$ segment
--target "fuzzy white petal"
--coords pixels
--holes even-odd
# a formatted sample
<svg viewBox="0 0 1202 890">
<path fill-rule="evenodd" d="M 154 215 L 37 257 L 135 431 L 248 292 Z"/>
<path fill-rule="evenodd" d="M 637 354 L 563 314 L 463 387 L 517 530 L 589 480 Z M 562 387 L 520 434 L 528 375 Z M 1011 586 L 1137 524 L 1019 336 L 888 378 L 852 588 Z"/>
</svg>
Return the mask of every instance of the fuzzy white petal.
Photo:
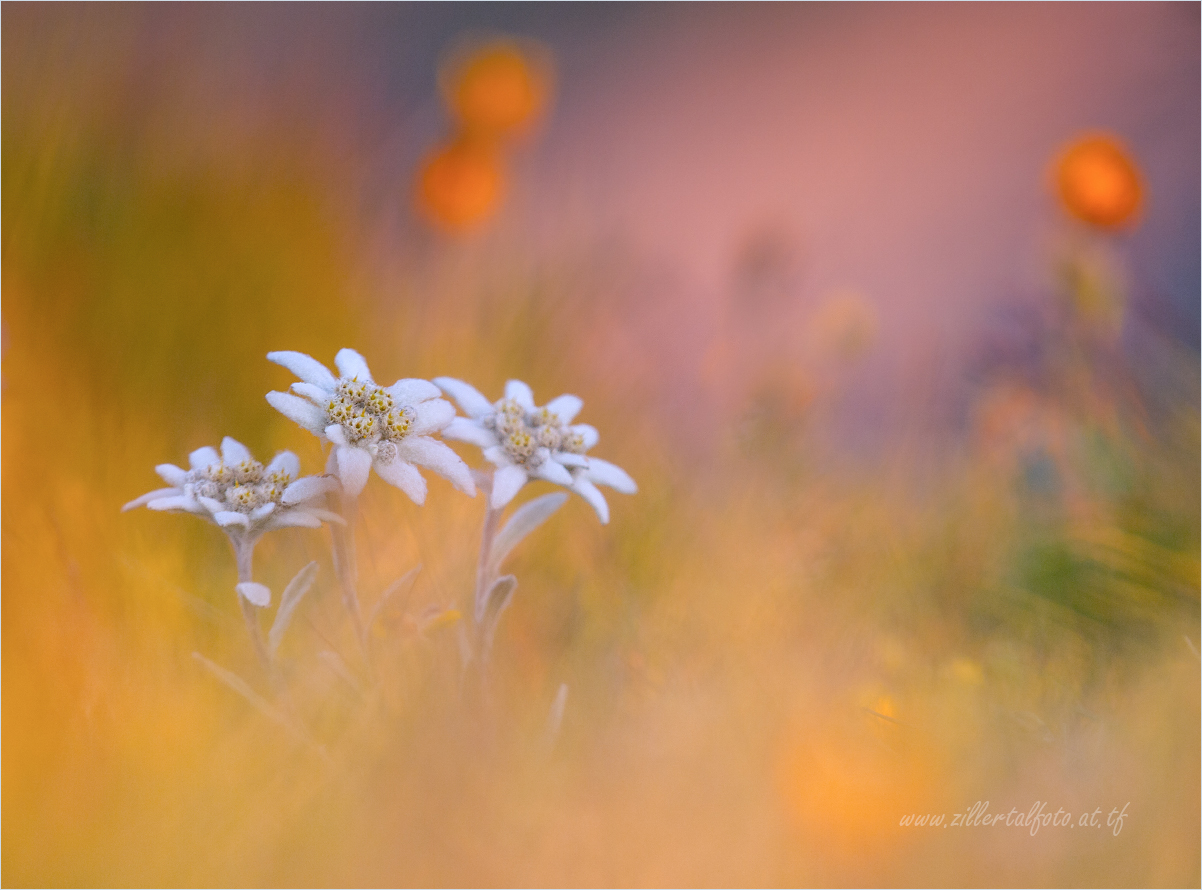
<svg viewBox="0 0 1202 890">
<path fill-rule="evenodd" d="M 266 394 L 266 399 L 271 406 L 302 427 L 315 434 L 320 435 L 326 420 L 325 412 L 309 401 L 296 395 L 275 391 Z"/>
<path fill-rule="evenodd" d="M 295 479 L 299 476 L 300 470 L 299 460 L 295 454 L 290 451 L 285 450 L 277 454 L 264 470 L 267 476 L 277 472 L 285 472 L 290 478 Z"/>
<path fill-rule="evenodd" d="M 256 523 L 261 521 L 270 515 L 275 511 L 276 506 L 274 502 L 269 502 L 251 511 L 249 518 L 252 523 Z"/>
<path fill-rule="evenodd" d="M 130 510 L 161 500 L 177 498 L 182 498 L 182 491 L 178 488 L 165 488 L 155 490 L 141 496 L 129 502 L 122 507 L 122 512 Z"/>
<path fill-rule="evenodd" d="M 189 508 L 189 501 L 183 494 L 175 496 L 168 496 L 155 499 L 148 502 L 147 505 L 148 509 L 159 511 L 175 511 L 180 510 L 187 511 Z"/>
<path fill-rule="evenodd" d="M 335 446 L 351 447 L 349 442 L 341 426 L 337 424 L 332 424 L 324 428 L 324 434 Z"/>
<path fill-rule="evenodd" d="M 435 378 L 434 382 L 448 395 L 455 400 L 463 411 L 472 418 L 479 419 L 493 413 L 493 405 L 477 390 L 469 384 L 458 379 L 447 377 Z"/>
<path fill-rule="evenodd" d="M 235 465 L 247 461 L 253 460 L 249 450 L 241 443 L 231 437 L 227 436 L 223 438 L 221 446 L 221 453 L 223 462 L 227 465 Z"/>
<path fill-rule="evenodd" d="M 504 467 L 514 465 L 513 461 L 501 446 L 497 445 L 483 449 L 482 454 L 484 458 L 498 467 Z"/>
<path fill-rule="evenodd" d="M 221 463 L 221 458 L 215 449 L 209 446 L 205 446 L 194 451 L 189 456 L 190 467 L 193 469 L 203 469 Z"/>
<path fill-rule="evenodd" d="M 595 510 L 602 524 L 607 524 L 609 516 L 608 505 L 603 495 L 592 483 L 582 476 L 577 476 L 572 489 L 589 503 Z"/>
<path fill-rule="evenodd" d="M 397 453 L 400 458 L 430 469 L 447 479 L 459 490 L 474 497 L 476 492 L 469 468 L 450 447 L 434 439 L 423 436 L 409 436 L 397 444 Z"/>
<path fill-rule="evenodd" d="M 516 401 L 526 412 L 534 412 L 535 406 L 532 391 L 528 385 L 519 380 L 509 380 L 506 385 L 505 390 L 505 398 Z"/>
<path fill-rule="evenodd" d="M 512 465 L 499 468 L 494 476 L 490 501 L 490 507 L 495 510 L 500 509 L 510 502 L 525 484 L 528 478 L 526 470 L 522 466 Z"/>
<path fill-rule="evenodd" d="M 372 466 L 372 456 L 366 451 L 358 448 L 347 446 L 338 446 L 335 450 L 339 479 L 345 492 L 352 497 L 358 496 L 365 486 Z"/>
<path fill-rule="evenodd" d="M 494 433 L 476 421 L 461 417 L 456 417 L 440 432 L 443 438 L 466 442 L 482 448 L 497 447 L 499 443 Z"/>
<path fill-rule="evenodd" d="M 327 476 L 307 476 L 290 483 L 284 491 L 282 498 L 283 504 L 292 505 L 300 503 L 330 492 L 336 491 L 338 487 L 338 481 Z"/>
<path fill-rule="evenodd" d="M 296 382 L 291 385 L 290 390 L 297 395 L 304 397 L 317 404 L 321 405 L 327 401 L 332 395 L 331 391 L 322 388 L 313 384 L 302 382 Z"/>
<path fill-rule="evenodd" d="M 226 511 L 225 505 L 213 498 L 201 496 L 196 499 L 199 504 L 209 513 L 215 515 L 216 513 Z"/>
<path fill-rule="evenodd" d="M 363 356 L 353 349 L 343 348 L 336 354 L 335 363 L 341 376 L 345 378 L 356 378 L 361 382 L 373 382 L 368 366 Z"/>
<path fill-rule="evenodd" d="M 284 503 L 288 505 L 297 504 L 329 493 L 338 491 L 338 480 L 327 476 L 303 476 L 284 489 Z"/>
<path fill-rule="evenodd" d="M 456 416 L 454 406 L 445 399 L 438 398 L 423 402 L 413 407 L 416 414 L 416 421 L 410 433 L 417 436 L 424 436 L 439 432 L 445 428 Z"/>
<path fill-rule="evenodd" d="M 590 459 L 583 455 L 567 452 L 556 452 L 552 454 L 552 459 L 566 467 L 587 467 Z"/>
<path fill-rule="evenodd" d="M 560 485 L 571 486 L 573 481 L 571 473 L 562 465 L 553 460 L 545 460 L 532 472 L 532 476 Z"/>
<path fill-rule="evenodd" d="M 336 380 L 331 372 L 322 364 L 308 355 L 294 351 L 275 351 L 267 354 L 267 359 L 288 369 L 304 382 L 320 387 L 325 390 L 332 391 L 336 385 Z"/>
<path fill-rule="evenodd" d="M 289 509 L 283 511 L 279 511 L 268 519 L 265 525 L 266 530 L 295 527 L 314 528 L 321 528 L 322 521 L 308 510 L 298 509 Z"/>
<path fill-rule="evenodd" d="M 595 446 L 599 440 L 599 436 L 598 432 L 593 426 L 586 424 L 577 424 L 568 428 L 573 432 L 582 437 L 585 449 L 589 449 Z"/>
<path fill-rule="evenodd" d="M 383 480 L 405 492 L 416 504 L 421 505 L 426 501 L 427 485 L 425 480 L 415 466 L 398 457 L 388 462 L 376 462 L 375 467 L 377 473 Z"/>
<path fill-rule="evenodd" d="M 597 458 L 589 458 L 588 464 L 585 474 L 590 481 L 597 484 L 606 485 L 624 494 L 635 494 L 637 490 L 637 485 L 631 477 L 623 470 L 610 462 Z"/>
<path fill-rule="evenodd" d="M 247 515 L 240 512 L 232 511 L 222 511 L 213 513 L 213 520 L 220 526 L 225 527 L 234 526 L 249 527 L 249 519 Z"/>
<path fill-rule="evenodd" d="M 271 597 L 271 590 L 266 586 L 256 582 L 241 582 L 236 585 L 236 591 L 252 604 L 260 608 L 264 608 L 270 605 Z"/>
<path fill-rule="evenodd" d="M 345 525 L 346 523 L 341 515 L 325 509 L 307 505 L 292 512 L 302 512 L 324 522 Z"/>
<path fill-rule="evenodd" d="M 583 404 L 582 400 L 575 395 L 565 394 L 553 400 L 546 405 L 547 409 L 558 417 L 561 423 L 569 425 L 581 409 Z"/>
<path fill-rule="evenodd" d="M 398 405 L 415 405 L 421 402 L 440 397 L 442 393 L 437 386 L 431 382 L 423 379 L 413 378 L 405 378 L 398 381 L 386 389 Z"/>
<path fill-rule="evenodd" d="M 172 464 L 160 464 L 155 467 L 156 472 L 169 486 L 180 487 L 185 483 L 187 474 L 186 471 Z"/>
</svg>

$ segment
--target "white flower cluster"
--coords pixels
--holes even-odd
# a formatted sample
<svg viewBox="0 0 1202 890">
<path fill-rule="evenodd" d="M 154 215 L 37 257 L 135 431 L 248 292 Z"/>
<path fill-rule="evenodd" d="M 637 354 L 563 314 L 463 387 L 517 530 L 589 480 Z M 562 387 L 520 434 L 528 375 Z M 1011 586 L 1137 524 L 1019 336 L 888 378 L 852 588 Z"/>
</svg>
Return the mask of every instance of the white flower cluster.
<svg viewBox="0 0 1202 890">
<path fill-rule="evenodd" d="M 626 494 L 634 494 L 638 487 L 627 473 L 613 464 L 585 454 L 599 441 L 597 430 L 588 424 L 571 424 L 584 403 L 574 395 L 563 394 L 543 407 L 536 407 L 530 387 L 517 379 L 507 382 L 504 398 L 493 404 L 470 384 L 453 378 L 441 377 L 433 381 L 456 401 L 468 417 L 455 417 L 442 432 L 445 437 L 472 443 L 482 448 L 483 456 L 497 467 L 490 498 L 491 509 L 502 509 L 530 479 L 540 479 L 564 486 L 583 497 L 595 510 L 602 523 L 608 522 L 608 503 L 595 485 L 602 484 Z"/>
<path fill-rule="evenodd" d="M 323 477 L 300 477 L 298 457 L 287 451 L 281 452 L 265 467 L 253 458 L 246 446 L 227 436 L 222 443 L 220 455 L 213 447 L 200 448 L 189 455 L 190 469 L 186 471 L 172 464 L 158 465 L 156 471 L 171 487 L 153 491 L 126 504 L 123 511 L 146 505 L 151 510 L 194 513 L 218 525 L 230 532 L 255 536 L 273 529 L 287 527 L 320 527 L 323 521 L 342 522 L 341 518 L 318 505 L 316 501 L 335 487 L 334 481 Z"/>
<path fill-rule="evenodd" d="M 503 399 L 493 404 L 466 382 L 445 377 L 436 380 L 402 379 L 388 387 L 376 384 L 362 355 L 344 348 L 335 357 L 338 376 L 310 356 L 293 351 L 271 352 L 267 357 L 300 377 L 288 393 L 272 391 L 265 398 L 279 411 L 332 446 L 325 476 L 300 477 L 297 456 L 283 451 L 264 467 L 242 444 L 227 436 L 219 453 L 209 446 L 192 452 L 188 471 L 167 463 L 155 468 L 170 487 L 146 493 L 123 507 L 194 513 L 221 527 L 233 542 L 239 563 L 239 593 L 258 606 L 268 605 L 271 591 L 250 579 L 250 562 L 256 539 L 268 530 L 294 526 L 317 528 L 324 522 L 345 523 L 346 518 L 325 509 L 324 495 L 336 491 L 353 500 L 363 489 L 372 470 L 421 505 L 426 498 L 426 482 L 417 467 L 432 470 L 472 497 L 477 493 L 470 468 L 436 434 L 478 445 L 495 468 L 488 507 L 498 512 L 532 479 L 546 480 L 576 492 L 595 509 L 602 523 L 608 522 L 608 505 L 595 485 L 606 485 L 626 494 L 638 490 L 630 476 L 613 464 L 586 454 L 598 441 L 597 431 L 587 424 L 572 424 L 583 403 L 574 395 L 562 395 L 541 408 L 535 405 L 530 387 L 518 380 L 508 381 Z M 443 392 L 455 399 L 468 416 L 459 417 Z"/>
<path fill-rule="evenodd" d="M 189 454 L 190 470 L 170 464 L 157 465 L 156 471 L 170 487 L 150 492 L 124 505 L 123 511 L 142 506 L 159 511 L 193 513 L 221 527 L 232 543 L 239 562 L 240 581 L 236 586 L 237 593 L 255 606 L 265 607 L 270 604 L 271 592 L 265 585 L 254 583 L 249 577 L 251 553 L 258 538 L 267 531 L 289 527 L 320 528 L 323 522 L 344 523 L 343 517 L 324 509 L 324 495 L 338 486 L 331 477 L 299 476 L 299 461 L 292 452 L 282 451 L 266 466 L 255 460 L 244 445 L 227 436 L 222 442 L 220 455 L 213 447 L 203 447 Z"/>
<path fill-rule="evenodd" d="M 301 379 L 291 387 L 292 393 L 272 392 L 267 394 L 268 403 L 303 427 L 334 445 L 329 470 L 337 475 L 345 492 L 356 497 L 362 490 L 373 467 L 384 480 L 404 491 L 419 505 L 426 499 L 426 482 L 415 467 L 420 466 L 441 474 L 464 493 L 475 496 L 475 488 L 469 469 L 451 449 L 432 437 L 454 418 L 454 408 L 430 381 L 405 378 L 386 388 L 375 383 L 363 357 L 352 349 L 341 349 L 334 360 L 340 376 L 336 378 L 324 365 L 304 353 L 288 351 L 268 353 L 268 359 L 289 369 Z"/>
</svg>

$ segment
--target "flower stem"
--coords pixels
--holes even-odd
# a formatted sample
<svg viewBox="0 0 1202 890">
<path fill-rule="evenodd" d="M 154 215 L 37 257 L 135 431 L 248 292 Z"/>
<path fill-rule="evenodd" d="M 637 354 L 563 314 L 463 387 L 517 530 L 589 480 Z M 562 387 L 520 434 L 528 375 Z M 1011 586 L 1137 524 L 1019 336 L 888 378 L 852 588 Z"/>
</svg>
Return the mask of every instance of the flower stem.
<svg viewBox="0 0 1202 890">
<path fill-rule="evenodd" d="M 492 579 L 489 567 L 493 542 L 497 530 L 497 526 L 501 511 L 489 506 L 486 512 L 482 527 L 481 544 L 479 552 L 474 599 L 474 620 L 478 630 L 485 618 L 488 594 L 491 587 Z"/>
<path fill-rule="evenodd" d="M 345 526 L 340 527 L 330 524 L 334 544 L 333 553 L 336 572 L 340 578 L 343 594 L 343 603 L 350 617 L 355 635 L 360 645 L 369 673 L 371 668 L 367 637 L 357 593 L 357 558 L 354 531 L 357 509 L 357 499 L 343 494 L 341 498 L 341 513 L 345 521 Z"/>
<path fill-rule="evenodd" d="M 488 597 L 494 580 L 490 566 L 492 549 L 500 517 L 502 511 L 487 505 L 482 528 L 473 601 L 473 624 L 470 636 L 471 661 L 464 679 L 465 687 L 474 706 L 482 709 L 482 714 L 490 711 L 489 674 L 490 647 L 487 642 Z M 487 504 L 490 502 L 492 477 L 478 479 Z"/>
<path fill-rule="evenodd" d="M 270 660 L 263 639 L 257 613 L 254 606 L 240 593 L 238 599 L 257 657 L 265 671 L 270 671 Z M 252 567 L 255 539 L 247 537 L 233 541 L 238 572 L 239 583 L 252 582 Z"/>
</svg>

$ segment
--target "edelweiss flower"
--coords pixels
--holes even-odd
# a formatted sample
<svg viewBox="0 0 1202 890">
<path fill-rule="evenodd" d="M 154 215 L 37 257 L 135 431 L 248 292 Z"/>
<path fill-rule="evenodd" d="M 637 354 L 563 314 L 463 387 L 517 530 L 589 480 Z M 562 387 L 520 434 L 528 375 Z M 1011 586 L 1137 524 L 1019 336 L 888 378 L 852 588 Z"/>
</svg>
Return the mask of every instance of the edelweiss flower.
<svg viewBox="0 0 1202 890">
<path fill-rule="evenodd" d="M 511 380 L 507 383 L 504 398 L 493 404 L 469 384 L 453 378 L 441 377 L 433 381 L 458 403 L 468 417 L 455 417 L 442 432 L 445 437 L 471 443 L 482 448 L 484 457 L 497 467 L 489 505 L 494 510 L 503 508 L 530 479 L 543 479 L 566 487 L 580 495 L 595 509 L 602 523 L 608 522 L 608 505 L 595 484 L 607 485 L 622 493 L 633 494 L 638 488 L 630 476 L 614 464 L 584 454 L 598 442 L 598 432 L 588 424 L 569 425 L 583 405 L 575 395 L 562 395 L 541 408 L 535 406 L 531 389 L 521 381 Z"/>
<path fill-rule="evenodd" d="M 364 358 L 354 350 L 343 348 L 334 359 L 341 376 L 336 378 L 326 367 L 309 356 L 295 351 L 270 352 L 266 358 L 294 372 L 302 381 L 291 385 L 293 393 L 269 392 L 266 397 L 270 404 L 290 419 L 334 445 L 329 469 L 337 474 L 346 493 L 355 497 L 362 491 L 372 468 L 387 482 L 399 488 L 420 506 L 426 498 L 426 482 L 414 464 L 441 474 L 462 491 L 474 497 L 476 491 L 469 469 L 449 447 L 430 436 L 446 427 L 456 413 L 434 384 L 420 379 L 402 379 L 387 388 L 374 383 Z"/>
<path fill-rule="evenodd" d="M 190 469 L 186 471 L 171 464 L 158 465 L 155 470 L 171 487 L 152 491 L 124 505 L 123 512 L 143 505 L 152 510 L 193 513 L 221 527 L 231 539 L 240 560 L 250 551 L 259 536 L 270 530 L 287 527 L 320 527 L 323 521 L 342 522 L 340 517 L 315 504 L 316 500 L 338 485 L 333 479 L 315 476 L 300 477 L 298 457 L 287 451 L 281 452 L 265 467 L 253 458 L 246 446 L 227 436 L 222 442 L 220 455 L 213 447 L 203 447 L 189 454 Z M 266 587 L 256 584 L 238 584 L 239 591 L 257 606 L 268 606 L 270 594 Z"/>
</svg>

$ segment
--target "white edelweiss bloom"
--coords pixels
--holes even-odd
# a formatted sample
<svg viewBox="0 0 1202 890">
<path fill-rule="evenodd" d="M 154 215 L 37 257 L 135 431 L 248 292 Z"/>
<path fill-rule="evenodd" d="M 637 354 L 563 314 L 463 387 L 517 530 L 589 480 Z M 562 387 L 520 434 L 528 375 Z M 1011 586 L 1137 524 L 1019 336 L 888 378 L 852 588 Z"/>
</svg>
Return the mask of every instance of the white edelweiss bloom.
<svg viewBox="0 0 1202 890">
<path fill-rule="evenodd" d="M 206 446 L 189 454 L 190 469 L 186 470 L 171 464 L 158 465 L 155 470 L 170 487 L 152 491 L 124 505 L 123 512 L 143 505 L 152 510 L 192 513 L 217 525 L 229 536 L 238 554 L 249 551 L 259 536 L 274 529 L 289 527 L 320 528 L 323 521 L 342 523 L 341 517 L 323 508 L 321 497 L 337 488 L 337 481 L 327 477 L 299 475 L 299 461 L 292 452 L 282 451 L 266 466 L 255 460 L 245 446 L 230 437 L 225 437 L 220 451 Z M 268 606 L 270 594 L 266 587 L 248 581 L 238 585 L 238 591 L 257 606 Z"/>
<path fill-rule="evenodd" d="M 449 424 L 456 413 L 434 384 L 422 379 L 401 379 L 388 388 L 375 384 L 363 356 L 346 347 L 338 352 L 334 360 L 340 376 L 335 377 L 325 366 L 309 356 L 295 351 L 270 352 L 266 358 L 289 369 L 301 379 L 291 387 L 292 393 L 271 392 L 265 397 L 273 407 L 311 432 L 334 445 L 329 467 L 338 477 L 345 492 L 354 498 L 362 491 L 372 468 L 387 482 L 401 489 L 419 506 L 426 498 L 426 482 L 416 466 L 432 470 L 450 481 L 455 487 L 474 498 L 476 489 L 469 469 L 450 447 L 432 437 Z"/>
<path fill-rule="evenodd" d="M 190 469 L 185 470 L 171 464 L 158 465 L 155 470 L 171 487 L 152 491 L 124 505 L 123 511 L 146 505 L 151 510 L 194 513 L 231 532 L 257 536 L 273 529 L 296 526 L 318 528 L 323 521 L 342 522 L 341 518 L 318 505 L 320 496 L 336 488 L 335 480 L 319 476 L 299 477 L 299 460 L 291 451 L 280 452 L 266 467 L 254 459 L 245 446 L 228 436 L 222 442 L 220 455 L 213 447 L 200 448 L 189 455 Z"/>
<path fill-rule="evenodd" d="M 596 429 L 587 424 L 571 424 L 583 404 L 575 395 L 562 395 L 540 408 L 535 405 L 530 387 L 518 380 L 507 381 L 504 398 L 493 404 L 472 386 L 455 378 L 441 377 L 433 380 L 445 393 L 456 401 L 467 416 L 454 418 L 443 431 L 444 437 L 480 446 L 484 457 L 496 466 L 490 503 L 491 509 L 502 509 L 531 479 L 540 479 L 564 486 L 582 496 L 596 511 L 602 523 L 608 522 L 608 505 L 596 485 L 606 485 L 626 494 L 634 494 L 638 487 L 628 474 L 613 464 L 585 454 L 599 441 Z"/>
</svg>

